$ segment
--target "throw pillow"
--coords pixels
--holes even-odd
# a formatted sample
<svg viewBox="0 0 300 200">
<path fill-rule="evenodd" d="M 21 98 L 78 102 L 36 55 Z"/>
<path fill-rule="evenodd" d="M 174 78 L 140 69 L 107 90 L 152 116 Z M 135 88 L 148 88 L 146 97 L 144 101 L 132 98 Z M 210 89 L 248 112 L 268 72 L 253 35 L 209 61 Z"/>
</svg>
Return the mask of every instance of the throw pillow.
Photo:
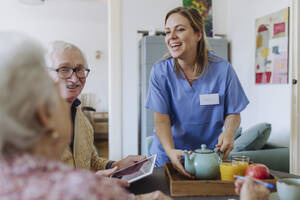
<svg viewBox="0 0 300 200">
<path fill-rule="evenodd" d="M 271 124 L 267 123 L 261 123 L 253 126 L 243 132 L 240 137 L 237 138 L 234 143 L 234 147 L 233 151 L 236 152 L 240 151 L 253 150 L 257 150 L 262 148 L 266 142 L 270 135 L 271 131 Z"/>
<path fill-rule="evenodd" d="M 234 136 L 234 140 L 235 140 L 239 137 L 241 136 L 242 131 L 242 127 L 239 127 L 236 131 Z"/>
</svg>

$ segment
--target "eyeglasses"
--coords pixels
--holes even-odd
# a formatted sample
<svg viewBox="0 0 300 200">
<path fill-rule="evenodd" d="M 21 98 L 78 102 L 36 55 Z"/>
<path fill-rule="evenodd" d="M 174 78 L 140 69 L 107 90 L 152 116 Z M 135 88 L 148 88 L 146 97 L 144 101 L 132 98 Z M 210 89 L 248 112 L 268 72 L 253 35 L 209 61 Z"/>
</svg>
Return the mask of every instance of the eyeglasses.
<svg viewBox="0 0 300 200">
<path fill-rule="evenodd" d="M 90 71 L 90 69 L 83 67 L 72 68 L 70 67 L 61 67 L 57 68 L 49 68 L 49 69 L 57 72 L 59 77 L 65 79 L 67 79 L 71 77 L 73 73 L 74 71 L 79 79 L 87 78 L 88 75 Z"/>
</svg>

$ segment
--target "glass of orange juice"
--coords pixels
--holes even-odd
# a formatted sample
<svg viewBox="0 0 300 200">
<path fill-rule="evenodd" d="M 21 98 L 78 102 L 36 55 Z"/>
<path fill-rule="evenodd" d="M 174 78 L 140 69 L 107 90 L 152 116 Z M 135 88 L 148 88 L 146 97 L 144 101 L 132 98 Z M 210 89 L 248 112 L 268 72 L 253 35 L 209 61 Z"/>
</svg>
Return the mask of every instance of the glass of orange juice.
<svg viewBox="0 0 300 200">
<path fill-rule="evenodd" d="M 232 165 L 234 166 L 235 170 L 235 175 L 244 176 L 245 174 L 246 167 L 250 164 L 249 163 L 250 159 L 249 156 L 241 155 L 234 155 L 236 156 L 232 156 Z"/>
<path fill-rule="evenodd" d="M 235 174 L 235 170 L 236 166 L 234 166 L 231 160 L 225 160 L 220 163 L 220 168 L 221 180 L 230 181 L 231 181 L 235 180 L 234 176 Z"/>
</svg>

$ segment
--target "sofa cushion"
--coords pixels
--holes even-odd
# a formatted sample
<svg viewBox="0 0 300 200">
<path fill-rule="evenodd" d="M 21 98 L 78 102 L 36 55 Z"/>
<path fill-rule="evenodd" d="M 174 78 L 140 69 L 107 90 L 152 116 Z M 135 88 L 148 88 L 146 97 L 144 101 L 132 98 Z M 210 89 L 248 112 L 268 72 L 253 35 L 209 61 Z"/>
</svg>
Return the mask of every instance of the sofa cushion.
<svg viewBox="0 0 300 200">
<path fill-rule="evenodd" d="M 270 135 L 271 131 L 271 124 L 267 123 L 259 123 L 261 124 L 257 124 L 249 128 L 242 133 L 240 137 L 237 138 L 234 143 L 234 147 L 233 152 L 236 152 L 250 150 L 257 150 L 262 148 L 266 142 Z"/>
<path fill-rule="evenodd" d="M 242 127 L 239 127 L 236 131 L 234 136 L 234 140 L 236 140 L 239 136 L 240 138 L 240 136 L 242 132 Z"/>
</svg>

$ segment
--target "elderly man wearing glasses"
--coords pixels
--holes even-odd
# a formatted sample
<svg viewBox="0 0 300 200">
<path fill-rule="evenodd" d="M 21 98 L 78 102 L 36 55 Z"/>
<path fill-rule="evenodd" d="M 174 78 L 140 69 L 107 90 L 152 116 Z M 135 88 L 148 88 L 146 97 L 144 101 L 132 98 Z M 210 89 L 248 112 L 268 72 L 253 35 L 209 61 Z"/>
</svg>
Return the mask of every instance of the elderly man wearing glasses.
<svg viewBox="0 0 300 200">
<path fill-rule="evenodd" d="M 93 144 L 94 132 L 91 125 L 81 110 L 79 96 L 85 84 L 88 75 L 90 71 L 87 66 L 86 58 L 79 48 L 73 44 L 61 41 L 54 41 L 49 46 L 48 51 L 45 56 L 46 64 L 49 68 L 50 74 L 54 81 L 58 83 L 61 96 L 70 104 L 70 109 L 73 127 L 73 131 L 71 143 L 62 156 L 62 161 L 77 168 L 90 169 L 96 171 L 100 175 L 106 175 L 108 176 L 118 169 L 123 168 L 135 162 L 145 158 L 145 156 L 129 156 L 119 161 L 114 162 L 103 158 L 98 157 Z M 104 171 L 97 171 L 99 170 L 106 170 Z"/>
</svg>

